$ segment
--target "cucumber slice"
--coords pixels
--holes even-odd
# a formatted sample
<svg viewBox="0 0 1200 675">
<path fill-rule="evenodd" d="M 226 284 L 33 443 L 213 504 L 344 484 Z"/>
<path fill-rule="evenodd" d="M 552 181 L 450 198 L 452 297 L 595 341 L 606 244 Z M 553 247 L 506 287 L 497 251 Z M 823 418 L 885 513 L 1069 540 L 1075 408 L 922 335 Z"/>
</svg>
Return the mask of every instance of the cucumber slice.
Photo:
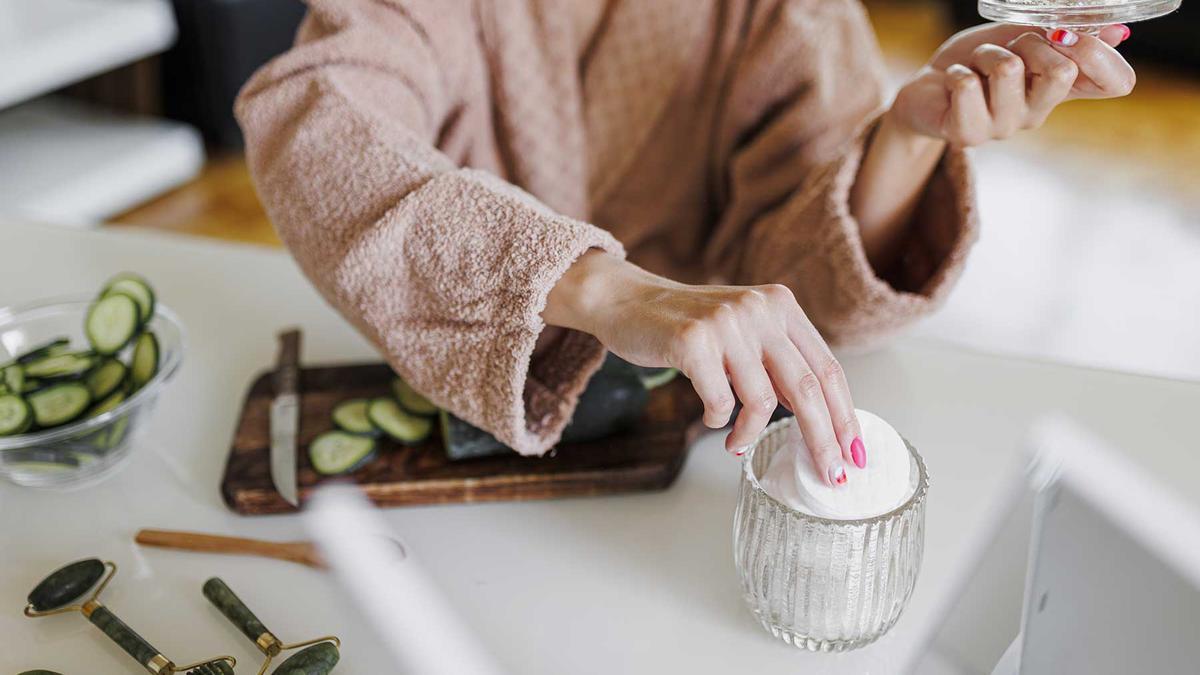
<svg viewBox="0 0 1200 675">
<path fill-rule="evenodd" d="M 4 459 L 7 466 L 11 467 L 18 466 L 23 471 L 57 472 L 64 471 L 78 467 L 80 463 L 78 459 L 62 449 L 49 447 L 33 447 L 16 449 L 8 451 Z"/>
<path fill-rule="evenodd" d="M 372 424 L 394 439 L 404 444 L 416 444 L 426 439 L 431 433 L 433 425 L 432 419 L 407 413 L 392 398 L 377 398 L 370 401 L 367 410 L 367 415 Z"/>
<path fill-rule="evenodd" d="M 90 373 L 87 377 L 86 383 L 94 400 L 100 400 L 106 398 L 121 386 L 126 377 L 128 370 L 122 362 L 116 359 L 111 358 L 105 360 Z"/>
<path fill-rule="evenodd" d="M 33 411 L 35 423 L 42 427 L 51 427 L 66 424 L 79 417 L 87 409 L 91 402 L 91 395 L 86 386 L 78 382 L 68 382 L 54 385 L 28 395 L 27 400 Z"/>
<path fill-rule="evenodd" d="M 324 475 L 335 475 L 350 472 L 369 462 L 376 448 L 376 442 L 373 438 L 341 431 L 329 431 L 316 437 L 309 446 L 309 457 L 315 471 Z"/>
<path fill-rule="evenodd" d="M 8 391 L 12 393 L 23 393 L 26 380 L 23 368 L 19 365 L 13 364 L 3 369 L 3 382 Z"/>
<path fill-rule="evenodd" d="M 140 388 L 152 379 L 158 371 L 159 361 L 159 344 L 155 335 L 151 332 L 145 332 L 136 339 L 130 367 L 130 376 L 132 385 L 135 390 Z"/>
<path fill-rule="evenodd" d="M 431 402 L 400 378 L 395 378 L 392 383 L 393 394 L 403 409 L 412 414 L 424 416 L 436 416 L 439 408 Z"/>
<path fill-rule="evenodd" d="M 16 359 L 16 363 L 23 364 L 49 356 L 55 355 L 69 349 L 69 338 L 59 338 L 43 344 L 24 353 Z"/>
<path fill-rule="evenodd" d="M 367 399 L 354 399 L 338 404 L 332 411 L 332 419 L 336 426 L 347 432 L 363 435 L 378 435 L 379 431 L 367 417 L 367 410 L 369 402 Z"/>
<path fill-rule="evenodd" d="M 644 387 L 649 391 L 669 383 L 674 380 L 678 374 L 678 370 L 674 368 L 663 368 L 659 369 L 643 368 L 638 368 L 640 378 Z"/>
<path fill-rule="evenodd" d="M 0 395 L 0 436 L 14 435 L 23 433 L 32 426 L 34 415 L 29 405 L 20 395 L 10 394 Z"/>
<path fill-rule="evenodd" d="M 85 319 L 85 332 L 96 353 L 108 356 L 120 351 L 134 336 L 139 326 L 139 309 L 134 300 L 126 295 L 114 294 L 103 297 L 92 304 Z"/>
<path fill-rule="evenodd" d="M 118 390 L 92 406 L 87 412 L 86 417 L 95 417 L 110 411 L 120 405 L 126 399 L 126 395 L 124 391 Z"/>
<path fill-rule="evenodd" d="M 69 353 L 49 356 L 24 364 L 24 374 L 30 378 L 53 379 L 72 379 L 81 377 L 95 365 L 95 359 L 89 356 L 85 356 Z"/>
<path fill-rule="evenodd" d="M 138 275 L 128 272 L 124 272 L 110 279 L 103 288 L 100 294 L 100 299 L 115 294 L 124 294 L 134 300 L 138 307 L 139 323 L 145 323 L 153 316 L 156 303 L 155 295 L 146 280 Z"/>
<path fill-rule="evenodd" d="M 119 446 L 125 440 L 129 430 L 130 415 L 124 415 L 115 421 L 110 428 L 105 441 L 104 446 L 107 450 L 111 450 Z"/>
</svg>

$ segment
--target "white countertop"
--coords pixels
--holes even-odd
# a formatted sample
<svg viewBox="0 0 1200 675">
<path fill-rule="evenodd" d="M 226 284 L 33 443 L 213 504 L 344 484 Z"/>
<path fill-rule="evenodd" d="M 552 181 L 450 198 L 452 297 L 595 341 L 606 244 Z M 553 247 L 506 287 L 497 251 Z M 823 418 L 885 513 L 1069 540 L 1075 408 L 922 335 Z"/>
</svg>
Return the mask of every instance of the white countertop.
<svg viewBox="0 0 1200 675">
<path fill-rule="evenodd" d="M 892 673 L 913 646 L 910 639 L 933 616 L 943 581 L 962 561 L 965 531 L 978 524 L 1031 419 L 1044 410 L 1063 410 L 1118 445 L 1136 452 L 1144 467 L 1200 505 L 1200 457 L 1184 426 L 1200 408 L 1200 385 L 983 355 L 924 341 L 902 341 L 888 350 L 844 359 L 858 405 L 888 418 L 924 454 L 932 476 L 924 564 L 911 604 L 892 633 L 866 649 L 838 656 L 802 653 L 766 635 L 742 604 L 729 547 L 738 468 L 712 435 L 698 442 L 675 486 L 655 494 L 542 502 L 424 507 L 390 510 L 386 515 L 490 649 L 515 673 L 755 672 Z M 135 269 L 153 280 L 161 300 L 179 313 L 188 328 L 188 353 L 130 467 L 99 486 L 77 492 L 47 492 L 0 484 L 0 673 L 39 667 L 77 674 L 102 675 L 133 672 L 132 661 L 78 615 L 29 620 L 20 614 L 28 591 L 46 572 L 88 555 L 115 560 L 122 570 L 104 596 L 106 604 L 168 656 L 181 662 L 228 652 L 245 664 L 258 664 L 257 652 L 202 596 L 199 587 L 209 576 L 220 575 L 286 641 L 333 632 L 344 638 L 341 673 L 394 672 L 371 634 L 324 573 L 280 561 L 139 549 L 131 539 L 139 527 L 182 529 L 284 540 L 302 537 L 296 516 L 241 518 L 224 509 L 216 488 L 244 390 L 254 373 L 273 361 L 276 329 L 293 323 L 304 327 L 306 362 L 373 359 L 373 350 L 326 306 L 283 252 L 135 232 L 81 232 L 42 226 L 0 225 L 0 305 L 91 289 L 117 270 Z"/>
</svg>

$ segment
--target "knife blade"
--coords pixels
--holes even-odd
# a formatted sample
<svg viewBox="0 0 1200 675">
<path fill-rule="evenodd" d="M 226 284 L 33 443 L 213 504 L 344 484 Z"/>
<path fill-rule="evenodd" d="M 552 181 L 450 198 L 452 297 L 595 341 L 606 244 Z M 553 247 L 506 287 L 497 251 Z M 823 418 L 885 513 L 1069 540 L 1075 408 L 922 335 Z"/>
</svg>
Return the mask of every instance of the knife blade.
<svg viewBox="0 0 1200 675">
<path fill-rule="evenodd" d="M 279 333 L 279 349 L 276 367 L 273 377 L 274 395 L 270 409 L 270 471 L 272 480 L 280 495 L 293 506 L 299 505 L 296 471 L 297 467 L 297 440 L 299 428 L 300 384 L 300 355 L 301 333 L 297 328 Z"/>
</svg>

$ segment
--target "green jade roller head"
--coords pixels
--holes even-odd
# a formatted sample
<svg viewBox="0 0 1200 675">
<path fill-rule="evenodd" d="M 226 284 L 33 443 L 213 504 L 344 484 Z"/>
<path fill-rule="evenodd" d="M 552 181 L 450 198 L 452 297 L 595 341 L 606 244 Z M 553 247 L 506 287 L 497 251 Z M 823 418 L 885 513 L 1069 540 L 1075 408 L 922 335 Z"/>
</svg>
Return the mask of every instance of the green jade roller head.
<svg viewBox="0 0 1200 675">
<path fill-rule="evenodd" d="M 189 675 L 233 675 L 236 661 L 232 656 L 221 656 L 184 666 L 177 666 L 97 600 L 117 570 L 115 563 L 103 562 L 96 558 L 89 558 L 69 564 L 50 574 L 30 592 L 24 614 L 33 618 L 78 611 L 140 664 L 146 671 L 155 675 L 173 675 L 180 672 Z M 81 604 L 73 604 L 85 596 L 91 590 L 90 594 Z"/>
<path fill-rule="evenodd" d="M 285 644 L 277 638 L 221 579 L 213 577 L 204 584 L 203 593 L 215 607 L 241 631 L 267 657 L 257 674 L 262 675 L 266 672 L 272 660 L 283 651 L 303 647 L 305 648 L 286 659 L 273 671 L 273 675 L 324 675 L 332 671 L 339 659 L 340 640 L 334 636 L 326 636 L 291 644 Z"/>
</svg>

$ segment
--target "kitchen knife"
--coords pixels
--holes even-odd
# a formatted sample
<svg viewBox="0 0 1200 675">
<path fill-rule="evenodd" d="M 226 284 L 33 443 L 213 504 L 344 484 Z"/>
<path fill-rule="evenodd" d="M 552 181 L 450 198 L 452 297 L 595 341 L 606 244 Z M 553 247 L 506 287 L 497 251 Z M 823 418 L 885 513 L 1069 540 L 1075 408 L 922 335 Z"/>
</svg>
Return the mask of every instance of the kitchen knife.
<svg viewBox="0 0 1200 675">
<path fill-rule="evenodd" d="M 297 468 L 297 441 L 299 426 L 299 413 L 300 397 L 299 386 L 300 374 L 299 369 L 301 334 L 296 328 L 280 333 L 277 366 L 273 377 L 274 395 L 270 410 L 270 471 L 272 480 L 280 495 L 293 506 L 299 506 L 296 472 Z"/>
</svg>

